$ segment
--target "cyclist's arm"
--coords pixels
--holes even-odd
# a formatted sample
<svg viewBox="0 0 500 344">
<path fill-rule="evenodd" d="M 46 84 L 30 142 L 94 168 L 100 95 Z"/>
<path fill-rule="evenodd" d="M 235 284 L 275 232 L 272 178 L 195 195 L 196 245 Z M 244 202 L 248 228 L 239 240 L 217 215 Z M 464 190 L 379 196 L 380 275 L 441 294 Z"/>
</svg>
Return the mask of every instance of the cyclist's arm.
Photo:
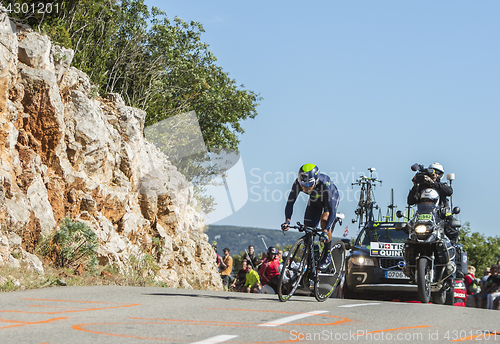
<svg viewBox="0 0 500 344">
<path fill-rule="evenodd" d="M 300 187 L 297 181 L 295 181 L 290 192 L 285 209 L 285 217 L 287 221 L 291 221 L 292 213 L 293 215 L 293 207 L 296 200 L 300 192 Z"/>
<path fill-rule="evenodd" d="M 338 191 L 336 187 L 332 182 L 331 184 L 328 188 L 328 201 L 326 205 L 326 209 L 327 208 L 329 212 L 329 216 L 327 221 L 326 230 L 330 231 L 332 228 L 336 217 L 337 211 L 337 207 L 339 203 L 339 195 Z"/>
</svg>

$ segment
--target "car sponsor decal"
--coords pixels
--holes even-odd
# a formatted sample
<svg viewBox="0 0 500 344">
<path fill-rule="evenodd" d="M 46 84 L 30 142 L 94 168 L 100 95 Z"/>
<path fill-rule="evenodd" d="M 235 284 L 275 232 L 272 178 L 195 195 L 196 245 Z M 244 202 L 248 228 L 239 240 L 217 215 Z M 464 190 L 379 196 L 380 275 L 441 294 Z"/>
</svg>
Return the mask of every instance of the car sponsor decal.
<svg viewBox="0 0 500 344">
<path fill-rule="evenodd" d="M 402 257 L 403 255 L 402 250 L 404 246 L 404 243 L 392 243 L 374 242 L 370 242 L 370 256 L 383 257 Z"/>
</svg>

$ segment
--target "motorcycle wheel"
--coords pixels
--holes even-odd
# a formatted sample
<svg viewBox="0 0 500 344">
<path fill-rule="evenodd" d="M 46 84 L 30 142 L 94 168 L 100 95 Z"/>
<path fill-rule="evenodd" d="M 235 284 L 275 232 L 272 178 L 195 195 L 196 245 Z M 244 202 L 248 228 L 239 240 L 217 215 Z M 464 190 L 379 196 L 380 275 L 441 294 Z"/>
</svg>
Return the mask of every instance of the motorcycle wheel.
<svg viewBox="0 0 500 344">
<path fill-rule="evenodd" d="M 444 288 L 443 287 L 440 291 L 431 293 L 431 297 L 432 303 L 437 304 L 443 304 L 445 303 L 446 295 L 447 294 Z"/>
<path fill-rule="evenodd" d="M 418 287 L 418 292 L 419 298 L 422 303 L 428 303 L 430 299 L 431 295 L 431 290 L 430 285 L 431 275 L 430 277 L 431 271 L 428 259 L 423 258 L 419 258 L 417 265 L 417 274 L 416 279 Z"/>
</svg>

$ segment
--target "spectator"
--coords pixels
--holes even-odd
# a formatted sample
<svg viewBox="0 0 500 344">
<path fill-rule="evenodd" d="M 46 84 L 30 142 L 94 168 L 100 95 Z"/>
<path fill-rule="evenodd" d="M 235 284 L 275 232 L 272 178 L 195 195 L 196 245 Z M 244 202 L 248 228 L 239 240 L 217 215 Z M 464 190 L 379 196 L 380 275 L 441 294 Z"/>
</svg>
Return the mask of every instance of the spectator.
<svg viewBox="0 0 500 344">
<path fill-rule="evenodd" d="M 500 273 L 499 275 L 500 270 L 500 266 L 496 265 L 497 274 L 492 277 L 492 284 L 489 291 L 489 294 L 487 294 L 487 304 L 486 308 L 489 309 L 494 309 L 494 301 L 500 297 Z"/>
<path fill-rule="evenodd" d="M 493 307 L 494 310 L 500 310 L 500 298 L 496 298 L 498 299 L 494 300 Z"/>
<path fill-rule="evenodd" d="M 273 289 L 276 294 L 279 281 L 279 263 L 278 252 L 276 248 L 271 245 L 268 249 L 267 257 L 262 263 L 259 271 L 259 275 L 263 286 L 268 285 Z"/>
<path fill-rule="evenodd" d="M 487 268 L 485 268 L 483 272 L 483 276 L 480 280 L 481 286 L 482 289 L 484 285 L 491 274 L 490 269 L 488 266 Z"/>
<path fill-rule="evenodd" d="M 278 250 L 278 255 L 280 264 L 281 263 L 283 263 L 283 252 L 282 250 Z"/>
<path fill-rule="evenodd" d="M 232 271 L 233 261 L 231 256 L 230 255 L 230 249 L 226 247 L 226 248 L 223 249 L 224 257 L 223 257 L 220 265 L 219 266 L 219 270 L 221 274 L 221 277 L 223 281 L 224 289 L 228 290 L 229 281 L 230 275 Z"/>
<path fill-rule="evenodd" d="M 473 307 L 478 308 L 480 304 L 479 295 L 480 297 L 480 291 L 485 289 L 486 282 L 490 275 L 490 268 L 485 268 L 483 272 L 483 277 L 479 280 L 480 290 L 478 293 L 472 295 L 472 297 L 475 299 L 470 303 L 474 305 Z"/>
<path fill-rule="evenodd" d="M 480 290 L 479 280 L 475 276 L 475 272 L 476 270 L 474 266 L 470 265 L 468 267 L 468 274 L 465 276 L 464 281 L 467 295 L 466 306 L 476 308 L 477 306 L 476 298 L 474 295 L 478 293 Z"/>
<path fill-rule="evenodd" d="M 498 265 L 492 265 L 490 269 L 490 276 L 488 277 L 484 286 L 481 290 L 477 299 L 479 300 L 479 307 L 482 308 L 486 308 L 488 295 L 489 294 L 493 291 L 496 285 L 494 282 L 494 277 L 496 281 L 497 269 Z"/>
<path fill-rule="evenodd" d="M 247 255 L 246 253 L 246 258 L 249 262 L 249 265 L 252 265 L 254 269 L 257 267 L 258 263 L 258 259 L 255 254 L 255 249 L 253 245 L 250 245 L 248 248 Z"/>
<path fill-rule="evenodd" d="M 259 293 L 261 289 L 259 274 L 253 269 L 252 265 L 248 264 L 247 269 L 246 280 L 244 286 L 247 293 Z"/>
<path fill-rule="evenodd" d="M 238 272 L 236 277 L 232 284 L 230 285 L 229 289 L 236 292 L 242 292 L 244 284 L 245 284 L 247 271 L 247 260 L 243 260 L 242 263 L 242 267 Z"/>
<path fill-rule="evenodd" d="M 216 254 L 216 262 L 218 267 L 220 268 L 220 263 L 222 262 L 222 258 L 217 252 L 217 245 L 213 244 L 215 245 L 212 245 Z"/>
</svg>

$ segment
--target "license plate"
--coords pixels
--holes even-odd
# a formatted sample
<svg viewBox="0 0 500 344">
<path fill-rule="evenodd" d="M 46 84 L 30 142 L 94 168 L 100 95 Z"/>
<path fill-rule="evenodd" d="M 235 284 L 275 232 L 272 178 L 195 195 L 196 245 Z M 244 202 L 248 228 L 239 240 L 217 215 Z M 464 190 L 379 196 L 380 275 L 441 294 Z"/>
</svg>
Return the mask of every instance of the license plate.
<svg viewBox="0 0 500 344">
<path fill-rule="evenodd" d="M 386 271 L 385 274 L 385 278 L 398 279 L 410 279 L 401 271 Z"/>
</svg>

